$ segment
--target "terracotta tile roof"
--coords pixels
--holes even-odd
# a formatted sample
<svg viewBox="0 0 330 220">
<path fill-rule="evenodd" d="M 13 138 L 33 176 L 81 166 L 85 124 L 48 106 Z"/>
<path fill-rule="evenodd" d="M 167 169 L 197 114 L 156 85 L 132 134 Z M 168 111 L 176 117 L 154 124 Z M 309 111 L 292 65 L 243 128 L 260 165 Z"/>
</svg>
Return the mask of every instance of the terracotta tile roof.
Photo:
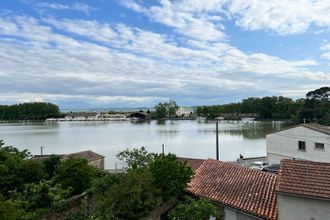
<svg viewBox="0 0 330 220">
<path fill-rule="evenodd" d="M 276 175 L 255 170 L 235 164 L 208 159 L 198 168 L 195 175 L 189 184 L 188 191 L 194 195 L 208 199 L 221 204 L 261 218 L 273 220 L 277 219 L 277 203 L 275 191 L 275 187 L 277 179 Z"/>
<path fill-rule="evenodd" d="M 330 199 L 330 163 L 325 163 L 309 161 L 301 160 L 291 160 L 285 159 L 281 161 L 278 183 L 276 190 L 279 192 L 299 195 L 303 196 L 321 198 L 326 199 Z"/>
<path fill-rule="evenodd" d="M 98 159 L 104 158 L 104 156 L 98 154 L 92 151 L 88 150 L 86 151 L 85 151 L 69 154 L 65 155 L 68 157 L 79 157 L 89 160 L 87 161 L 92 161 Z"/>
<path fill-rule="evenodd" d="M 190 166 L 191 166 L 192 169 L 195 173 L 197 169 L 206 161 L 205 159 L 201 159 L 187 158 L 177 157 L 177 159 L 181 162 Z"/>
</svg>

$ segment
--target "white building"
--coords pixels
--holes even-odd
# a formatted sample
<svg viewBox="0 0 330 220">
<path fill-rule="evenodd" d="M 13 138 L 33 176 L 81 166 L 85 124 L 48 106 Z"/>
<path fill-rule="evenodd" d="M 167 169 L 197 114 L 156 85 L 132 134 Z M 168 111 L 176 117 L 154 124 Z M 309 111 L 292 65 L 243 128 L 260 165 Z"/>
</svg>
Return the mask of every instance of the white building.
<svg viewBox="0 0 330 220">
<path fill-rule="evenodd" d="M 99 118 L 100 113 L 94 112 L 72 112 L 74 113 L 70 113 L 66 114 L 65 119 L 66 120 L 72 120 L 76 121 L 75 120 L 79 121 L 84 120 L 95 120 Z"/>
<path fill-rule="evenodd" d="M 295 126 L 271 133 L 266 136 L 267 148 L 267 161 L 271 164 L 279 164 L 282 159 L 298 159 L 315 161 L 324 162 L 330 162 L 330 127 L 324 126 L 317 124 L 302 124 Z"/>
<path fill-rule="evenodd" d="M 193 109 L 190 108 L 180 107 L 179 108 L 176 112 L 176 115 L 180 117 L 188 117 L 192 115 L 193 113 Z"/>
<path fill-rule="evenodd" d="M 295 160 L 282 160 L 281 165 L 281 170 L 279 174 L 277 186 L 278 217 L 279 220 L 295 219 L 308 220 L 326 220 L 330 219 L 330 192 L 329 188 L 330 184 L 330 163 L 322 163 L 309 161 Z"/>
</svg>

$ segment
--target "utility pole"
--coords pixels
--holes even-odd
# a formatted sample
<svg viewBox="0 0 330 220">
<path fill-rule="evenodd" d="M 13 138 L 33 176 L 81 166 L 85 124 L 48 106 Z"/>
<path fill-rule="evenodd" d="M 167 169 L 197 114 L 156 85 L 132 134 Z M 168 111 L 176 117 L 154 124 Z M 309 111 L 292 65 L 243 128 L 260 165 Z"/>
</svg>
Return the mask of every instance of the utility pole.
<svg viewBox="0 0 330 220">
<path fill-rule="evenodd" d="M 219 144 L 218 129 L 218 118 L 216 118 L 216 160 L 219 160 Z"/>
<path fill-rule="evenodd" d="M 219 160 L 219 127 L 218 129 L 219 125 L 219 120 L 223 120 L 225 118 L 219 117 L 217 117 L 216 120 L 216 160 Z"/>
</svg>

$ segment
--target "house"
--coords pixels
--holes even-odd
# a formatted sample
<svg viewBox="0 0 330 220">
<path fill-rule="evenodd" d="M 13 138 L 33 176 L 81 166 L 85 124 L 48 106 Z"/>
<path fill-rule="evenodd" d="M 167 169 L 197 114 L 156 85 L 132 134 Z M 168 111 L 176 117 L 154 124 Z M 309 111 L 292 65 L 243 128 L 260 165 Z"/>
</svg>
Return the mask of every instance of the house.
<svg viewBox="0 0 330 220">
<path fill-rule="evenodd" d="M 188 117 L 192 115 L 193 113 L 193 109 L 189 108 L 179 107 L 177 111 L 176 110 L 176 115 L 180 117 Z"/>
<path fill-rule="evenodd" d="M 111 113 L 102 112 L 101 114 L 100 112 L 99 119 L 117 120 L 126 120 L 126 116 L 125 114 L 115 113 L 111 114 Z"/>
<path fill-rule="evenodd" d="M 86 151 L 85 151 L 74 153 L 69 154 L 65 155 L 65 158 L 82 158 L 87 160 L 89 164 L 98 168 L 104 170 L 105 164 L 104 165 L 104 160 L 105 156 L 101 155 L 98 154 L 92 151 L 88 150 Z"/>
<path fill-rule="evenodd" d="M 278 204 L 278 219 L 281 220 L 291 219 L 312 220 L 323 220 L 330 219 L 330 163 L 325 163 L 308 161 L 283 159 L 281 163 L 278 179 L 278 183 L 276 188 Z"/>
<path fill-rule="evenodd" d="M 65 119 L 66 120 L 75 120 L 79 121 L 90 120 L 95 120 L 99 118 L 99 113 L 95 112 L 74 112 L 66 114 Z"/>
<path fill-rule="evenodd" d="M 271 164 L 277 163 L 278 165 L 282 159 L 299 159 L 316 161 L 323 162 L 330 162 L 330 127 L 317 124 L 301 124 L 292 127 L 286 128 L 282 130 L 271 133 L 266 135 L 267 149 L 267 161 Z"/>
<path fill-rule="evenodd" d="M 251 169 L 247 167 L 243 167 L 239 165 L 227 162 L 223 162 L 211 159 L 206 160 L 203 162 L 199 161 L 194 161 L 190 160 L 186 160 L 187 165 L 194 164 L 195 174 L 188 185 L 188 192 L 194 196 L 204 198 L 209 200 L 217 206 L 217 216 L 219 219 L 230 220 L 247 220 L 264 219 L 273 220 L 277 219 L 277 204 L 275 190 L 277 179 L 276 175 Z M 183 159 L 179 159 L 180 161 L 184 161 Z"/>
<path fill-rule="evenodd" d="M 151 115 L 149 113 L 141 112 L 135 112 L 136 113 L 132 113 L 130 116 L 131 119 L 144 120 L 151 120 Z"/>
<path fill-rule="evenodd" d="M 89 164 L 98 168 L 104 170 L 105 168 L 104 160 L 105 156 L 101 155 L 89 150 L 85 151 L 79 152 L 76 153 L 66 154 L 61 154 L 43 155 L 35 155 L 30 159 L 35 160 L 43 161 L 47 159 L 51 156 L 57 156 L 61 157 L 61 160 L 64 160 L 71 157 L 76 158 L 82 158 L 87 160 Z"/>
</svg>

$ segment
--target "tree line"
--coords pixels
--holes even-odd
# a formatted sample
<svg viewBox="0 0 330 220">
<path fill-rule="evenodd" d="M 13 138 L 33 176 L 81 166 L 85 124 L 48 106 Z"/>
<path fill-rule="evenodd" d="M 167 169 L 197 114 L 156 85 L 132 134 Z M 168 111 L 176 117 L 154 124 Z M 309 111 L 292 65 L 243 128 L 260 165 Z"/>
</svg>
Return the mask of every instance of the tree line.
<svg viewBox="0 0 330 220">
<path fill-rule="evenodd" d="M 0 120 L 44 120 L 48 118 L 55 118 L 60 117 L 60 111 L 58 106 L 54 104 L 50 103 L 36 102 L 34 103 L 24 103 L 12 105 L 0 105 Z"/>
<path fill-rule="evenodd" d="M 330 124 L 330 103 L 329 99 L 330 91 L 330 87 L 321 87 L 321 88 L 308 92 L 305 98 L 294 100 L 290 98 L 281 96 L 276 96 L 259 98 L 255 97 L 244 99 L 240 102 L 221 105 L 205 106 L 201 106 L 197 107 L 197 112 L 198 116 L 202 116 L 213 119 L 224 113 L 235 113 L 240 114 L 244 113 L 257 114 L 259 119 L 291 119 L 297 123 L 300 123 L 304 121 L 309 122 L 314 122 L 322 124 Z"/>
</svg>

